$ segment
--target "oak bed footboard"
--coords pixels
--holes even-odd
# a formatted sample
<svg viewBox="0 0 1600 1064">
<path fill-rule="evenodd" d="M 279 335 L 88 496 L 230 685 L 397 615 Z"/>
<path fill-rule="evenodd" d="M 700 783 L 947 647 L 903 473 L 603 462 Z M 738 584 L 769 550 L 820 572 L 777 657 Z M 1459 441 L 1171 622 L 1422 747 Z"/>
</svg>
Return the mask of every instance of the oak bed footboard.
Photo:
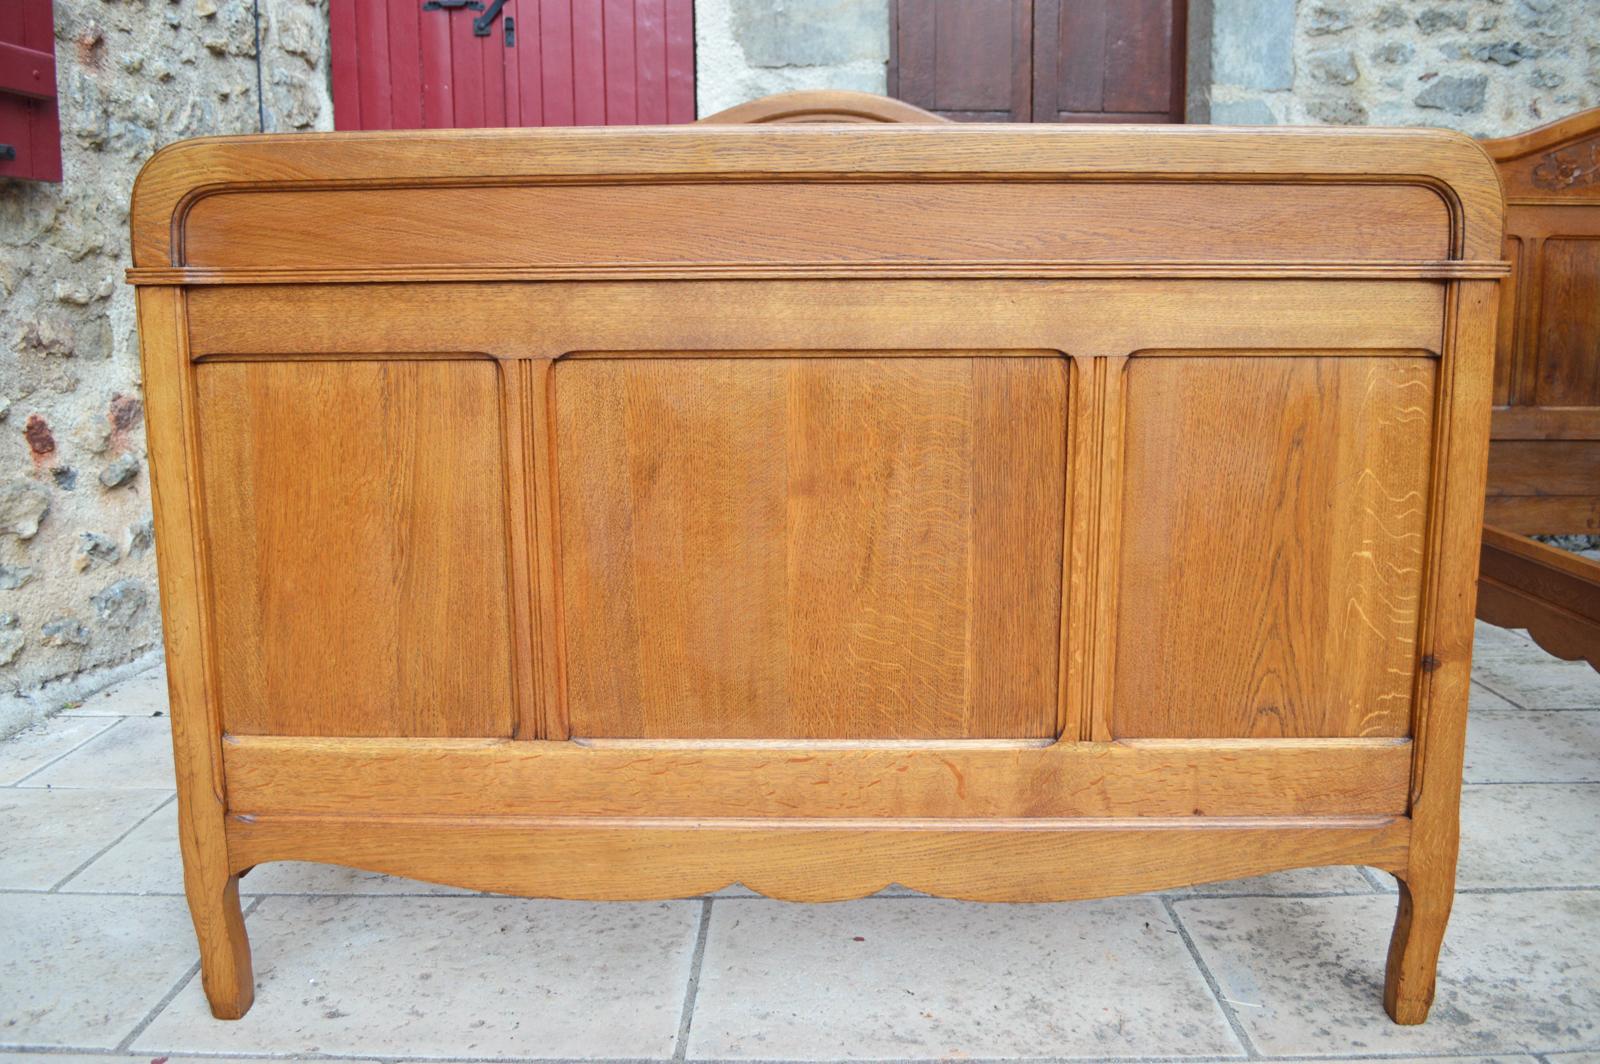
<svg viewBox="0 0 1600 1064">
<path fill-rule="evenodd" d="M 140 175 L 132 218 L 185 874 L 212 1012 L 237 1018 L 254 994 L 237 877 L 265 860 L 317 860 L 518 895 L 604 899 L 686 897 L 738 882 L 776 898 L 820 902 L 867 895 L 894 881 L 941 896 L 996 901 L 1083 899 L 1324 864 L 1375 865 L 1402 882 L 1385 1002 L 1397 1022 L 1422 1022 L 1451 900 L 1499 279 L 1500 205 L 1494 170 L 1471 140 L 1442 132 L 828 124 L 834 98 L 755 109 L 806 124 L 217 138 L 164 149 Z"/>
</svg>

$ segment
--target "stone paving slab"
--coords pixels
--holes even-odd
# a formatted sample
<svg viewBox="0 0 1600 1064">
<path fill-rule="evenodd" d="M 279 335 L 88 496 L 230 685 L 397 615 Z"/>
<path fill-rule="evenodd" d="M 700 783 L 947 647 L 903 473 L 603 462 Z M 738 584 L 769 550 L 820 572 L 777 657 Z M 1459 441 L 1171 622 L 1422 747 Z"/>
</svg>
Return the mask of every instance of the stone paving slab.
<svg viewBox="0 0 1600 1064">
<path fill-rule="evenodd" d="M 1566 662 L 1546 654 L 1523 633 L 1503 630 L 1478 622 L 1474 648 L 1473 675 L 1476 683 L 1523 709 L 1537 710 L 1590 709 L 1600 708 L 1600 673 L 1583 662 Z"/>
<path fill-rule="evenodd" d="M 1475 705 L 1469 714 L 1467 753 L 1464 778 L 1466 783 L 1554 783 L 1600 782 L 1600 710 L 1577 711 L 1481 710 Z"/>
<path fill-rule="evenodd" d="M 1201 896 L 1243 894 L 1262 895 L 1280 895 L 1373 893 L 1374 888 L 1358 868 L 1348 866 L 1295 869 L 1250 878 L 1203 884 L 1168 892 L 1172 896 Z"/>
<path fill-rule="evenodd" d="M 1487 710 L 1517 710 L 1519 707 L 1504 698 L 1478 683 L 1473 683 L 1470 688 L 1469 695 L 1469 712 L 1474 713 Z"/>
<path fill-rule="evenodd" d="M 1484 887 L 1526 888 L 1537 887 L 1600 886 L 1600 784 L 1530 785 L 1474 786 L 1463 789 L 1461 809 L 1463 832 L 1457 875 L 1457 889 Z"/>
<path fill-rule="evenodd" d="M 62 716 L 145 716 L 166 715 L 169 709 L 166 671 L 164 666 L 158 666 L 90 696 L 77 705 L 63 711 Z"/>
<path fill-rule="evenodd" d="M 0 890 L 48 890 L 115 842 L 172 795 L 172 790 L 104 791 L 12 788 L 0 788 Z"/>
<path fill-rule="evenodd" d="M 0 744 L 0 786 L 15 784 L 67 754 L 111 726 L 115 721 L 99 718 L 82 719 L 57 717 L 26 729 Z"/>
<path fill-rule="evenodd" d="M 1239 1045 L 1159 899 L 1133 898 L 1072 904 L 1000 905 L 905 897 L 808 906 L 739 899 L 719 900 L 713 907 L 688 1048 L 690 1058 L 806 1060 L 983 1057 L 1114 1057 L 1179 1055 L 1242 1056 Z"/>
<path fill-rule="evenodd" d="M 1589 1048 L 1600 1043 L 1600 952 L 1594 949 L 1593 929 L 1600 928 L 1600 890 L 1458 895 L 1440 961 L 1438 992 L 1428 1023 L 1408 1028 L 1389 1022 L 1381 1006 L 1384 959 L 1394 916 L 1393 899 L 1379 896 L 1314 899 L 1182 899 L 1173 904 L 1246 1036 L 1264 1056 L 1503 1052 Z"/>
<path fill-rule="evenodd" d="M 172 788 L 174 783 L 173 755 L 170 720 L 164 716 L 159 718 L 129 717 L 114 722 L 112 726 L 46 768 L 29 776 L 20 786 L 35 787 L 116 789 Z"/>
<path fill-rule="evenodd" d="M 223 1023 L 210 1017 L 198 980 L 191 981 L 131 1046 L 154 1055 L 181 1050 L 205 1052 L 594 1059 L 671 1057 L 677 1037 L 703 902 L 579 903 L 474 896 L 437 898 L 265 898 L 246 918 L 255 951 L 257 1002 L 242 1020 Z"/>
<path fill-rule="evenodd" d="M 117 1048 L 195 965 L 196 958 L 187 908 L 179 898 L 116 898 L 38 894 L 11 894 L 0 897 L 0 939 L 9 962 L 0 977 L 0 1047 Z M 25 972 L 17 971 L 17 959 L 24 959 Z"/>
</svg>

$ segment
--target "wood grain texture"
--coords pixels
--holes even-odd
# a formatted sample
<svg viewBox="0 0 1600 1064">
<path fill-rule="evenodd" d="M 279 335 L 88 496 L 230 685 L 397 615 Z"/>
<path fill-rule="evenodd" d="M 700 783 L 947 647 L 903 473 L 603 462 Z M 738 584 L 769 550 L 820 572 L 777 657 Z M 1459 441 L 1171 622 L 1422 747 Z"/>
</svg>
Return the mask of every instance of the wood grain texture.
<svg viewBox="0 0 1600 1064">
<path fill-rule="evenodd" d="M 1118 737 L 1403 735 L 1409 733 L 1422 586 L 1435 366 L 1426 358 L 1134 359 L 1128 371 L 1127 445 L 1112 730 Z"/>
<path fill-rule="evenodd" d="M 161 589 L 162 629 L 173 744 L 179 843 L 183 859 L 184 889 L 199 945 L 202 981 L 212 1013 L 219 1018 L 239 1018 L 251 1007 L 255 990 L 251 956 L 224 826 L 226 795 L 220 744 L 222 729 L 212 694 L 215 667 L 206 597 L 206 551 L 195 503 L 200 490 L 193 433 L 192 383 L 183 318 L 183 294 L 174 288 L 140 291 L 138 306 L 153 511 L 160 530 L 156 543 Z"/>
<path fill-rule="evenodd" d="M 322 861 L 495 892 L 560 898 L 626 900 L 692 897 L 738 882 L 771 898 L 818 903 L 864 897 L 896 883 L 939 896 L 995 902 L 1059 901 L 1148 891 L 1300 867 L 1355 863 L 1388 870 L 1404 867 L 1410 823 L 1404 818 L 1337 820 L 1212 820 L 1130 826 L 1124 821 L 882 822 L 846 821 L 587 821 L 511 818 L 398 818 L 261 816 L 229 819 L 229 839 L 236 868 L 285 859 Z"/>
<path fill-rule="evenodd" d="M 454 361 L 307 361 L 204 364 L 197 369 L 199 440 L 218 658 L 218 700 L 224 730 L 241 734 L 508 736 L 513 733 L 506 531 L 498 372 L 493 361 Z"/>
<path fill-rule="evenodd" d="M 1403 814 L 1406 809 L 1411 743 L 1402 739 L 1124 741 L 1115 743 L 996 741 L 745 742 L 597 741 L 580 743 L 465 740 L 336 739 L 234 736 L 223 742 L 232 810 L 248 813 L 403 815 L 419 808 L 441 815 L 755 817 L 789 819 L 823 816 L 885 818 L 1354 816 Z"/>
<path fill-rule="evenodd" d="M 830 182 L 649 183 L 551 184 L 505 188 L 486 201 L 477 187 L 430 187 L 368 190 L 242 191 L 207 195 L 189 210 L 184 227 L 184 264 L 227 269 L 267 259 L 279 267 L 342 268 L 424 261 L 468 265 L 647 265 L 714 262 L 735 264 L 966 261 L 1156 261 L 1173 257 L 1172 228 L 1185 227 L 1184 255 L 1196 260 L 1358 260 L 1373 257 L 1370 226 L 1388 230 L 1383 257 L 1423 261 L 1447 259 L 1451 235 L 1448 207 L 1431 189 L 1408 184 L 1318 187 L 1275 183 L 1253 184 L 1003 181 L 912 182 L 877 179 Z M 1331 208 L 1314 235 L 1298 223 L 1314 205 Z"/>
<path fill-rule="evenodd" d="M 1044 737 L 1055 733 L 1064 471 L 1066 374 L 1059 358 L 597 359 L 557 363 L 555 378 L 569 712 L 573 735 L 617 737 L 869 738 Z"/>
<path fill-rule="evenodd" d="M 1387 961 L 1384 1005 L 1392 1019 L 1401 1024 L 1423 1023 L 1433 1002 L 1437 961 L 1453 899 L 1460 828 L 1460 798 L 1475 622 L 1476 549 L 1482 532 L 1483 506 L 1476 489 L 1486 475 L 1497 291 L 1493 284 L 1467 283 L 1453 287 L 1447 318 L 1447 349 L 1440 365 L 1432 447 L 1434 466 L 1428 506 L 1428 551 L 1418 643 L 1425 666 L 1414 673 L 1413 715 L 1412 842 L 1403 874 L 1400 903 Z"/>
<path fill-rule="evenodd" d="M 1573 530 L 1573 534 L 1600 534 L 1600 499 L 1581 496 L 1493 496 L 1486 501 L 1486 521 L 1509 532 L 1525 535 L 1546 534 L 1543 530 L 1552 527 L 1561 527 Z"/>
<path fill-rule="evenodd" d="M 1411 278 L 1328 282 L 1302 279 L 1178 280 L 1131 284 L 1124 280 L 929 280 L 877 279 L 740 282 L 600 281 L 531 284 L 223 285 L 190 289 L 188 299 L 192 349 L 197 357 L 305 357 L 310 352 L 368 357 L 373 350 L 444 356 L 474 350 L 505 360 L 573 354 L 735 353 L 789 358 L 796 352 L 1059 352 L 1087 356 L 1121 355 L 1136 351 L 1223 351 L 1270 358 L 1302 350 L 1370 357 L 1372 349 L 1437 352 L 1443 348 L 1444 287 Z M 700 311 L 685 313 L 685 297 L 691 293 Z"/>
</svg>

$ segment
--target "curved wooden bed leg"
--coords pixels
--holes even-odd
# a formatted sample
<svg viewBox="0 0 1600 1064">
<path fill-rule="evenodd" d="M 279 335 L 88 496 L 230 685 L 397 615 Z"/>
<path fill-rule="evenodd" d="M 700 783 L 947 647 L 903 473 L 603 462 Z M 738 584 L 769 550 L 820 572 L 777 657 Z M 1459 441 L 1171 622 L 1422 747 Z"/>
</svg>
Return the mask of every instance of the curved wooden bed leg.
<svg viewBox="0 0 1600 1064">
<path fill-rule="evenodd" d="M 250 949 L 239 897 L 237 876 L 228 876 L 219 887 L 208 883 L 186 884 L 187 897 L 199 945 L 202 983 L 213 1016 L 219 1019 L 239 1019 L 253 1004 L 254 980 Z"/>
<path fill-rule="evenodd" d="M 1409 884 L 1399 881 L 1399 905 L 1387 959 L 1384 1006 L 1393 1021 L 1407 1026 L 1425 1022 L 1434 999 L 1437 963 L 1453 899 L 1453 876 L 1440 883 Z"/>
<path fill-rule="evenodd" d="M 223 728 L 208 690 L 205 609 L 207 583 L 199 562 L 205 555 L 190 500 L 195 489 L 192 447 L 186 434 L 194 412 L 185 409 L 184 394 L 192 386 L 182 290 L 172 287 L 141 289 L 138 301 L 148 445 L 151 459 L 151 501 L 161 531 L 156 544 L 177 797 L 178 832 L 183 861 L 185 892 L 199 945 L 202 983 L 214 1017 L 237 1020 L 252 1006 L 254 992 L 253 972 L 236 877 L 230 870 L 220 742 Z"/>
</svg>

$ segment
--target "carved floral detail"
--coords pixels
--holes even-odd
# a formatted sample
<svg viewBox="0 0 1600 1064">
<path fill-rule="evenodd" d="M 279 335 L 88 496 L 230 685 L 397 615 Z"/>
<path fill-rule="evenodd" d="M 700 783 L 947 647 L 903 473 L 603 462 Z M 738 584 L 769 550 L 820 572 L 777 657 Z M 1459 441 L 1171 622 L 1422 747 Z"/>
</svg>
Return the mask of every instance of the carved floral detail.
<svg viewBox="0 0 1600 1064">
<path fill-rule="evenodd" d="M 1532 182 L 1538 188 L 1555 191 L 1591 185 L 1600 184 L 1600 139 L 1584 144 L 1573 145 L 1546 153 L 1541 163 L 1532 170 Z"/>
</svg>

